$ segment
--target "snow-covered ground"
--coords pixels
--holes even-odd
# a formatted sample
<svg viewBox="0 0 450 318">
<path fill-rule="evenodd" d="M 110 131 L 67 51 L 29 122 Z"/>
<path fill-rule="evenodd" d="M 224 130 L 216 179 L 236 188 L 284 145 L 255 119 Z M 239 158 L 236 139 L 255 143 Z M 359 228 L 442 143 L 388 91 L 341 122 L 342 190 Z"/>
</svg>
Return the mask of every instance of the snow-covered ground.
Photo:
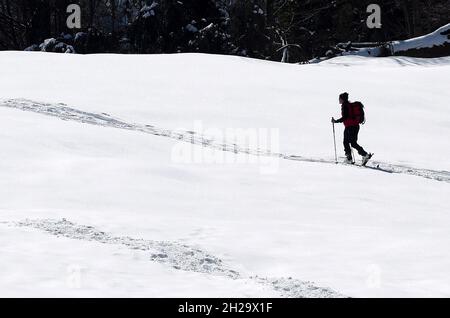
<svg viewBox="0 0 450 318">
<path fill-rule="evenodd" d="M 450 73 L 450 58 L 433 59 L 340 57 L 315 65 L 290 65 L 233 57 L 189 54 L 137 56 L 105 55 L 76 56 L 45 53 L 0 52 L 0 296 L 118 296 L 169 297 L 173 296 L 310 297 L 450 296 L 450 197 L 449 146 L 450 118 L 448 80 Z M 375 164 L 391 172 L 330 164 L 335 159 L 330 118 L 339 116 L 338 93 L 349 91 L 352 99 L 364 101 L 368 120 L 360 135 L 361 145 L 376 154 Z M 221 140 L 220 135 L 241 128 L 272 141 L 248 146 L 242 138 Z M 337 127 L 338 151 L 342 156 L 342 127 Z M 192 151 L 192 162 L 183 162 L 181 155 Z"/>
</svg>

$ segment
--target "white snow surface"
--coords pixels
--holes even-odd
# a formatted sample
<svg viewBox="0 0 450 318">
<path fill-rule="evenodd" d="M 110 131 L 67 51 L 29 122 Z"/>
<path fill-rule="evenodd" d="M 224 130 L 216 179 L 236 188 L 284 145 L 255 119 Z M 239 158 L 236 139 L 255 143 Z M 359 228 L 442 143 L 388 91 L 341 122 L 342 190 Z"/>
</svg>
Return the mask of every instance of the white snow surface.
<svg viewBox="0 0 450 318">
<path fill-rule="evenodd" d="M 69 55 L 33 52 L 0 52 L 0 297 L 57 297 L 450 297 L 450 184 L 449 148 L 450 118 L 448 80 L 450 73 L 450 58 L 436 59 L 340 57 L 315 65 L 290 65 L 233 57 L 191 54 L 169 55 Z M 392 172 L 330 164 L 335 160 L 330 116 L 339 117 L 338 94 L 345 91 L 366 105 L 367 123 L 360 132 L 360 143 L 375 155 L 373 164 Z M 271 149 L 248 149 L 238 142 L 216 140 L 207 133 L 228 128 L 279 129 L 279 146 Z M 184 146 L 195 151 L 224 149 L 229 159 L 254 159 L 254 163 L 180 163 L 174 159 L 174 150 Z M 336 126 L 338 150 L 342 156 L 342 127 Z"/>
</svg>

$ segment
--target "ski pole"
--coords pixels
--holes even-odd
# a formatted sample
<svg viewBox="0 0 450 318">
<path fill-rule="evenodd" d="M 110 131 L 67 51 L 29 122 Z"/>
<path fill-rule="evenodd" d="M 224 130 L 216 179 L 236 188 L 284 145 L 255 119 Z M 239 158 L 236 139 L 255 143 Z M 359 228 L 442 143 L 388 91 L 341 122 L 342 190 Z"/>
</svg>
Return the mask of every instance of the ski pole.
<svg viewBox="0 0 450 318">
<path fill-rule="evenodd" d="M 335 157 L 335 163 L 337 164 L 338 162 L 337 157 L 336 142 L 335 131 L 335 127 L 334 122 L 332 122 L 333 132 L 334 145 Z"/>
</svg>

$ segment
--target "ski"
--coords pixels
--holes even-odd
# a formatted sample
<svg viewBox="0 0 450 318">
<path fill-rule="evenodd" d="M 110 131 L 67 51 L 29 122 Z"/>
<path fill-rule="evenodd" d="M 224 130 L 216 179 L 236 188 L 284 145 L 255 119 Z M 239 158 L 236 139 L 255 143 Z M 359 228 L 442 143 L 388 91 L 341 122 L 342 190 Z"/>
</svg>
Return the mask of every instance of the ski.
<svg viewBox="0 0 450 318">
<path fill-rule="evenodd" d="M 288 156 L 282 156 L 282 158 L 289 160 L 299 161 L 304 162 L 323 163 L 334 164 L 338 164 L 346 166 L 351 166 L 359 168 L 365 168 L 383 172 L 388 173 L 397 173 L 394 170 L 383 167 L 381 167 L 379 163 L 374 166 L 365 164 L 367 165 L 363 166 L 362 164 L 349 164 L 341 161 L 339 162 L 335 162 L 330 160 L 317 158 L 310 158 L 299 156 L 294 155 L 290 155 Z"/>
<path fill-rule="evenodd" d="M 381 168 L 379 164 L 375 166 L 371 166 L 360 164 L 350 164 L 342 162 L 339 164 L 347 166 L 351 166 L 359 168 L 364 168 L 379 171 L 387 173 L 395 173 L 395 171 L 393 170 L 387 169 L 382 167 Z"/>
<path fill-rule="evenodd" d="M 362 168 L 364 168 L 380 171 L 388 173 L 395 173 L 395 171 L 388 169 L 383 168 L 378 165 L 376 166 L 366 166 L 368 165 L 363 166 L 361 165 Z"/>
</svg>

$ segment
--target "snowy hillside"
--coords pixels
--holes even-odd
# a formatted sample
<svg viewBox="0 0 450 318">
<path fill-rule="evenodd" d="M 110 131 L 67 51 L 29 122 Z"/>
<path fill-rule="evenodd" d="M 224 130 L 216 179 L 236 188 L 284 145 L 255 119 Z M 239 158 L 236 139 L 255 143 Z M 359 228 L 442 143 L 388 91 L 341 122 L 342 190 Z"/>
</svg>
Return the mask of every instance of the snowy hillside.
<svg viewBox="0 0 450 318">
<path fill-rule="evenodd" d="M 450 230 L 449 99 L 450 58 L 437 59 L 340 57 L 314 65 L 290 65 L 233 57 L 189 54 L 140 56 L 102 55 L 79 56 L 44 53 L 0 52 L 0 246 L 1 254 L 0 296 L 39 296 L 238 297 L 340 297 L 450 296 Z M 349 90 L 351 99 L 364 101 L 368 120 L 360 134 L 360 143 L 375 155 L 372 167 L 380 166 L 381 170 L 335 165 L 330 117 L 339 117 L 338 93 Z M 254 148 L 239 138 L 221 137 L 242 128 L 268 137 Z M 343 155 L 341 143 L 343 127 L 337 126 L 338 152 Z M 180 154 L 194 154 L 187 163 Z"/>
</svg>

